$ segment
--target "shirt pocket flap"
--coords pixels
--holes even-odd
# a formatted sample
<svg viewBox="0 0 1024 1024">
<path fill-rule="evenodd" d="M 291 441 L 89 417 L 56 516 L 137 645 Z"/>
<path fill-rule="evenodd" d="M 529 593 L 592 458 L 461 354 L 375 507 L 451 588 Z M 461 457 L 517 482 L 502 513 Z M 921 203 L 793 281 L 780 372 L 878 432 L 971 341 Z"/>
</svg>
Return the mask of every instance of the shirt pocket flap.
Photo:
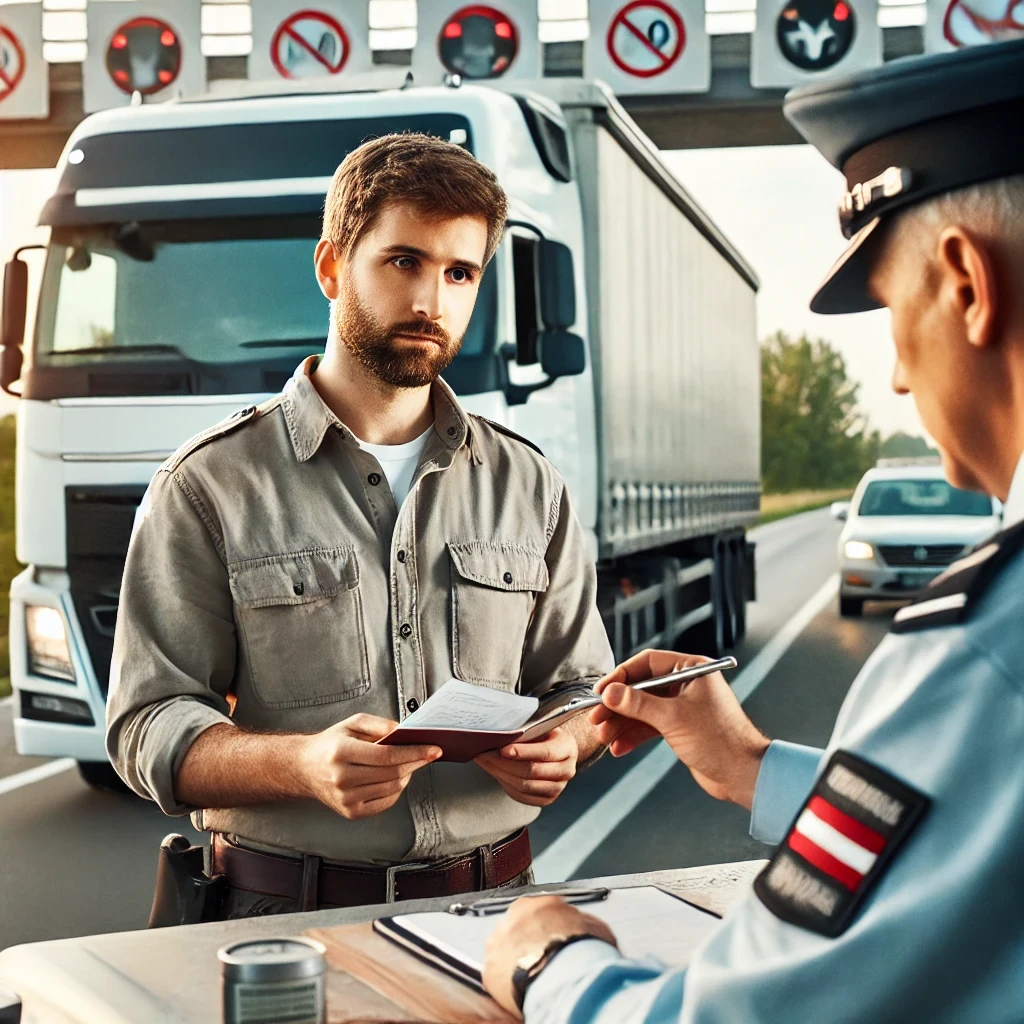
<svg viewBox="0 0 1024 1024">
<path fill-rule="evenodd" d="M 336 596 L 341 592 L 355 589 L 359 583 L 358 567 L 354 550 L 349 546 L 327 549 L 310 549 L 299 552 L 248 560 L 229 566 L 229 582 L 234 601 L 240 606 L 252 608 L 286 605 L 298 605 Z"/>
<path fill-rule="evenodd" d="M 521 591 L 544 592 L 549 586 L 548 570 L 542 552 L 518 544 L 478 541 L 449 542 L 448 547 L 452 560 L 459 575 L 467 580 L 484 586 L 511 592 Z"/>
</svg>

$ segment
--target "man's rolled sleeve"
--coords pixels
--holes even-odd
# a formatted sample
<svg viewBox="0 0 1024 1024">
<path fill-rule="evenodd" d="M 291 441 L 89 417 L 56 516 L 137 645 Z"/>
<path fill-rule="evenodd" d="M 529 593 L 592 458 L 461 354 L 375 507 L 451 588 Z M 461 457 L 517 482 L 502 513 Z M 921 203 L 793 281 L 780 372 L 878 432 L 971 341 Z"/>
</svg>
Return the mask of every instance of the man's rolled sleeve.
<svg viewBox="0 0 1024 1024">
<path fill-rule="evenodd" d="M 597 604 L 597 585 L 596 568 L 582 528 L 572 507 L 567 490 L 563 483 L 553 502 L 550 514 L 550 537 L 545 558 L 549 575 L 548 589 L 538 596 L 533 619 L 527 636 L 522 663 L 523 692 L 540 697 L 555 685 L 582 681 L 595 682 L 614 668 L 613 655 Z"/>
<path fill-rule="evenodd" d="M 762 760 L 756 783 L 749 832 L 752 838 L 773 845 L 781 842 L 814 783 L 824 753 L 822 749 L 776 740 L 771 742 Z"/>
<path fill-rule="evenodd" d="M 121 778 L 139 795 L 154 800 L 167 815 L 183 815 L 194 809 L 177 801 L 174 785 L 176 774 L 192 742 L 211 725 L 230 722 L 227 698 L 235 670 L 236 637 L 231 598 L 217 525 L 199 495 L 180 471 L 174 475 L 161 469 L 152 482 L 137 515 L 123 575 L 113 653 L 107 709 L 106 751 Z"/>
</svg>

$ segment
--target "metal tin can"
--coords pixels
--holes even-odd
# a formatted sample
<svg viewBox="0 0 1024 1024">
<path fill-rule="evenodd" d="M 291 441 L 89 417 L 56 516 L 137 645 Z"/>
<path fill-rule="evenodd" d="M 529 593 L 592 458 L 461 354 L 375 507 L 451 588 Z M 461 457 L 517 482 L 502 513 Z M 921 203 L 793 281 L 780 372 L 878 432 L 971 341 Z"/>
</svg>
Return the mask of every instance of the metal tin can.
<svg viewBox="0 0 1024 1024">
<path fill-rule="evenodd" d="M 317 941 L 303 938 L 272 938 L 245 941 L 226 946 L 217 952 L 222 965 L 223 993 L 223 1020 L 227 1024 L 326 1024 L 325 976 L 326 972 L 325 947 Z"/>
</svg>

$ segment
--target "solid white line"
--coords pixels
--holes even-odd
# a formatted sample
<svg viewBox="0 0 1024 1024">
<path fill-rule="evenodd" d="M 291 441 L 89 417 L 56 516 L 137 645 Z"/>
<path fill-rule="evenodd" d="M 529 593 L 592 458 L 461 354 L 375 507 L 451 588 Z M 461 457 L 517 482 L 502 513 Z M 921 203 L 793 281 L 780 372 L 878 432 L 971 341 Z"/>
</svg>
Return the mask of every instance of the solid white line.
<svg viewBox="0 0 1024 1024">
<path fill-rule="evenodd" d="M 64 772 L 76 766 L 76 760 L 68 758 L 52 761 L 17 774 L 0 779 L 0 796 L 4 794 Z"/>
<path fill-rule="evenodd" d="M 549 845 L 534 861 L 535 880 L 539 883 L 561 882 L 569 879 L 611 833 L 646 797 L 678 762 L 675 753 L 663 740 Z M 838 587 L 839 575 L 834 575 L 803 605 L 781 630 L 733 681 L 732 687 L 741 703 L 751 695 L 800 634 L 834 597 Z"/>
</svg>

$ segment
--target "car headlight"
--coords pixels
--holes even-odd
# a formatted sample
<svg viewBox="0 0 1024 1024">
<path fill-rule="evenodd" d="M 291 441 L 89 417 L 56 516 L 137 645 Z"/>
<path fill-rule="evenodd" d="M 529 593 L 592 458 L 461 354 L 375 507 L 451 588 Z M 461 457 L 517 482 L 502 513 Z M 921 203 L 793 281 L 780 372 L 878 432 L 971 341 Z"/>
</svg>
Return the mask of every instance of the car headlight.
<svg viewBox="0 0 1024 1024">
<path fill-rule="evenodd" d="M 871 544 L 864 542 L 855 540 L 851 540 L 846 542 L 844 549 L 844 554 L 847 559 L 852 560 L 872 560 L 874 557 L 874 550 Z"/>
<path fill-rule="evenodd" d="M 63 617 L 58 609 L 52 607 L 28 605 L 25 610 L 29 673 L 75 682 Z"/>
</svg>

